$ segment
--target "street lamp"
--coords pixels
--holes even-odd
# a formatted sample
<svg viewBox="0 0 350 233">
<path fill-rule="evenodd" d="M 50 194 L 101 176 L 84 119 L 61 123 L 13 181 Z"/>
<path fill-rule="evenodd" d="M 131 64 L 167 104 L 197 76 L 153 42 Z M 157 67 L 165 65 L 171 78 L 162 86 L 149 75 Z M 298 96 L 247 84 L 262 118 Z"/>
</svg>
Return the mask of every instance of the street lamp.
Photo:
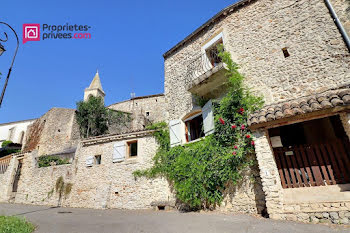
<svg viewBox="0 0 350 233">
<path fill-rule="evenodd" d="M 3 45 L 0 43 L 0 57 L 3 53 L 4 52 L 6 51 Z"/>
<path fill-rule="evenodd" d="M 4 87 L 3 88 L 0 98 L 0 108 L 4 97 L 4 96 L 8 83 L 9 79 L 12 69 L 16 55 L 18 50 L 19 44 L 19 40 L 17 34 L 13 28 L 9 25 L 7 23 L 1 22 L 0 23 L 1 24 L 3 24 L 7 26 L 12 30 L 16 37 L 17 41 L 17 45 L 12 61 L 11 65 L 8 72 Z M 6 51 L 3 45 L 0 42 L 0 56 Z M 4 39 L 0 39 L 1 42 L 6 42 L 8 39 L 7 33 L 5 31 L 4 33 L 6 38 Z"/>
</svg>

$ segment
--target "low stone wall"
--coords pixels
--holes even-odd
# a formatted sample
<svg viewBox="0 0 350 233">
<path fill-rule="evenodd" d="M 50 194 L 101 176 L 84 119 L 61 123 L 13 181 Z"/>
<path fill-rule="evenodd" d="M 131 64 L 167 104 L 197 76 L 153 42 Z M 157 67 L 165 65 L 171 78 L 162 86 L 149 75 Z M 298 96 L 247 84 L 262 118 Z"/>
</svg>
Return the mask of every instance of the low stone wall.
<svg viewBox="0 0 350 233">
<path fill-rule="evenodd" d="M 288 220 L 299 221 L 304 222 L 323 223 L 350 224 L 350 201 L 344 201 L 342 202 L 335 202 L 313 203 L 307 203 L 287 204 L 284 206 L 285 212 L 285 219 Z"/>
<path fill-rule="evenodd" d="M 92 208 L 149 209 L 156 207 L 158 202 L 163 205 L 175 206 L 175 196 L 166 179 L 162 178 L 151 179 L 134 177 L 133 172 L 137 170 L 149 168 L 153 163 L 152 159 L 156 152 L 158 146 L 151 133 L 143 132 L 140 134 L 131 134 L 120 137 L 100 137 L 83 141 L 79 144 L 72 164 L 39 168 L 37 164 L 38 150 L 26 154 L 20 159 L 23 159 L 21 174 L 16 195 L 11 200 L 12 182 L 18 161 L 14 156 L 7 174 L 0 175 L 0 179 L 9 181 L 0 183 L 0 201 L 12 201 L 17 203 L 55 206 L 59 204 L 63 206 Z M 229 186 L 226 191 L 224 200 L 219 210 L 228 212 L 261 213 L 265 207 L 265 199 L 259 176 L 259 168 L 255 167 L 246 171 L 245 176 L 241 183 Z M 128 141 L 138 140 L 138 156 L 128 158 L 126 149 L 126 158 L 120 162 L 113 163 L 114 147 L 116 143 L 127 145 Z M 60 199 L 55 187 L 57 181 L 61 176 L 65 183 L 72 183 L 71 192 Z M 89 156 L 101 155 L 101 164 L 94 164 L 88 167 L 86 163 Z M 3 195 L 6 189 L 7 194 Z"/>
<path fill-rule="evenodd" d="M 50 205 L 54 206 L 59 204 L 59 195 L 55 189 L 56 182 L 60 176 L 64 179 L 64 182 L 72 182 L 73 176 L 73 165 L 70 164 L 55 166 L 38 168 L 36 164 L 37 151 L 34 151 L 23 158 L 23 162 L 20 179 L 18 185 L 18 189 L 14 201 L 16 203 L 28 204 L 43 205 Z M 66 199 L 62 199 L 63 205 Z"/>
<path fill-rule="evenodd" d="M 4 174 L 0 174 L 0 202 L 5 202 L 9 200 L 12 189 L 12 184 L 14 173 L 18 163 L 15 156 L 13 156 L 5 173 Z"/>
</svg>

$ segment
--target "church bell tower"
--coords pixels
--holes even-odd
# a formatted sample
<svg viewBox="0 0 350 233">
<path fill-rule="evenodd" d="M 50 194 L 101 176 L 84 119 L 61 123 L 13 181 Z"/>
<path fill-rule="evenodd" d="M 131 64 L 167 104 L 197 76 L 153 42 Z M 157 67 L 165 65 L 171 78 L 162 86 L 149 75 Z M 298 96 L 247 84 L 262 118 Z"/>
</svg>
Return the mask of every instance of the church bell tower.
<svg viewBox="0 0 350 233">
<path fill-rule="evenodd" d="M 89 87 L 85 89 L 84 94 L 84 101 L 86 101 L 88 100 L 90 96 L 98 97 L 102 97 L 104 103 L 104 101 L 105 94 L 102 88 L 102 87 L 98 71 L 97 71 Z"/>
</svg>

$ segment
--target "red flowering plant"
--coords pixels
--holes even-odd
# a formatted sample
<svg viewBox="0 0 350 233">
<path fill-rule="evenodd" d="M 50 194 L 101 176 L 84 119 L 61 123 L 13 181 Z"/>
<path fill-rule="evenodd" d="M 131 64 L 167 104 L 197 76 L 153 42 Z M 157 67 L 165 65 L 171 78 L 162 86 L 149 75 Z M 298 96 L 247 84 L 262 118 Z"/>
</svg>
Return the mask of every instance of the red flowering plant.
<svg viewBox="0 0 350 233">
<path fill-rule="evenodd" d="M 216 121 L 214 137 L 220 145 L 224 146 L 231 149 L 236 147 L 239 149 L 233 149 L 236 153 L 236 157 L 243 158 L 246 154 L 254 152 L 254 142 L 250 131 L 247 125 L 247 121 L 249 114 L 261 108 L 263 104 L 262 98 L 252 94 L 248 88 L 246 88 L 243 82 L 244 78 L 245 77 L 238 72 L 238 65 L 232 61 L 229 53 L 221 50 L 219 57 L 220 56 L 227 67 L 227 75 L 229 83 L 229 87 L 227 93 L 215 107 L 215 111 L 214 112 Z M 230 154 L 232 154 L 232 150 Z"/>
</svg>

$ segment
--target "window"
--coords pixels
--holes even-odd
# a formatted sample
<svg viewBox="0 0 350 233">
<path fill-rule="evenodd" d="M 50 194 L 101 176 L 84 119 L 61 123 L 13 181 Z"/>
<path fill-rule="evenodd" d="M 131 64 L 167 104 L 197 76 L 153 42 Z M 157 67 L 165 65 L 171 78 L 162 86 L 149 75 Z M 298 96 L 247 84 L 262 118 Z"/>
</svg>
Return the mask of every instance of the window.
<svg viewBox="0 0 350 233">
<path fill-rule="evenodd" d="M 94 158 L 94 164 L 96 165 L 100 165 L 101 163 L 101 155 L 96 155 Z"/>
<path fill-rule="evenodd" d="M 9 129 L 8 136 L 8 140 L 11 141 L 13 140 L 14 135 L 15 127 L 13 127 Z"/>
<path fill-rule="evenodd" d="M 147 117 L 150 116 L 150 112 L 146 112 L 146 115 Z"/>
<path fill-rule="evenodd" d="M 20 135 L 20 139 L 19 143 L 22 144 L 23 144 L 24 140 L 24 137 L 25 133 L 23 130 Z"/>
<path fill-rule="evenodd" d="M 201 112 L 200 114 L 195 116 L 190 119 L 185 121 L 186 139 L 187 142 L 189 142 L 205 136 L 204 134 L 203 127 L 203 118 Z"/>
<path fill-rule="evenodd" d="M 136 139 L 135 141 L 131 141 L 127 143 L 128 145 L 128 156 L 129 158 L 136 157 L 138 153 L 138 144 Z"/>
<path fill-rule="evenodd" d="M 170 145 L 172 147 L 183 144 L 183 143 L 190 142 L 202 137 L 212 134 L 215 130 L 214 125 L 214 120 L 212 108 L 212 100 L 209 100 L 201 109 L 196 107 L 192 111 L 187 114 L 181 119 L 174 119 L 169 121 Z"/>
<path fill-rule="evenodd" d="M 204 64 L 207 66 L 215 67 L 216 66 L 222 62 L 221 58 L 218 55 L 218 51 L 217 47 L 219 44 L 223 44 L 223 32 L 221 31 L 212 37 L 202 48 L 202 52 L 206 55 L 207 61 L 208 64 Z"/>
<path fill-rule="evenodd" d="M 215 42 L 215 43 L 205 50 L 207 56 L 211 65 L 214 67 L 218 65 L 222 61 L 220 57 L 218 56 L 219 52 L 217 47 L 219 44 L 223 44 L 222 38 L 219 39 L 219 40 Z"/>
<path fill-rule="evenodd" d="M 285 58 L 289 57 L 290 55 L 287 48 L 286 47 L 282 49 L 282 51 L 284 55 Z"/>
</svg>

